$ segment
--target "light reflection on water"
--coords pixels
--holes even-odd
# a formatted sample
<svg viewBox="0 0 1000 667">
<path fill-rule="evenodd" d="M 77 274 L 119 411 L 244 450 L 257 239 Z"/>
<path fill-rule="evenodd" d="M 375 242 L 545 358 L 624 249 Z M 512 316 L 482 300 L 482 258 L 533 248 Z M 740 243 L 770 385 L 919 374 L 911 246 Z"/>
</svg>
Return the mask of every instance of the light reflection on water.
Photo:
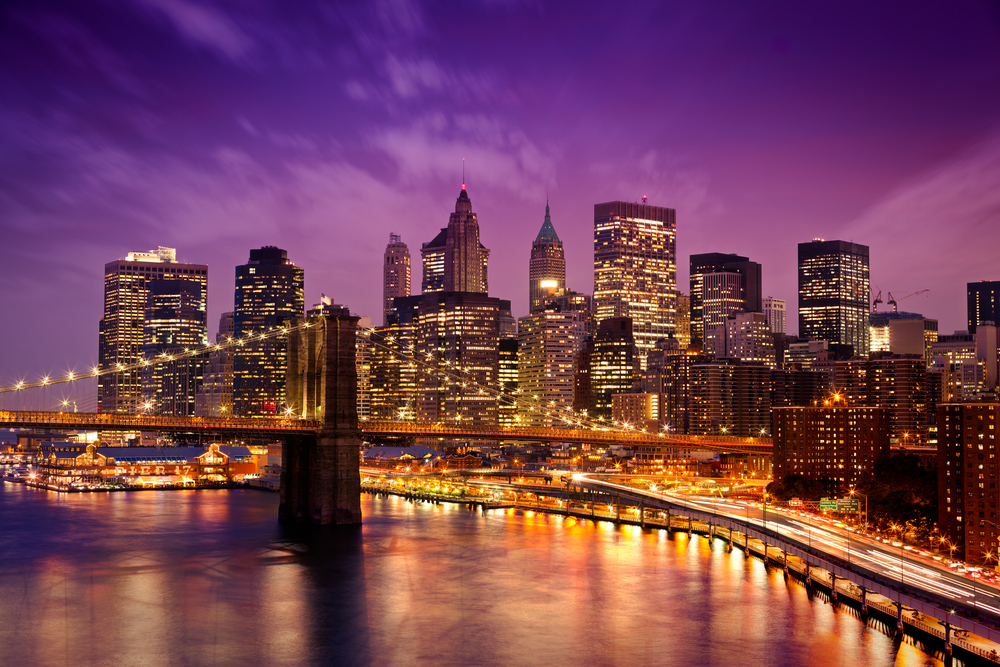
<svg viewBox="0 0 1000 667">
<path fill-rule="evenodd" d="M 62 495 L 0 483 L 0 663 L 16 665 L 683 665 L 941 665 L 909 643 L 899 644 L 846 611 L 837 610 L 738 550 L 727 554 L 721 541 L 531 512 L 495 511 L 484 514 L 455 505 L 433 505 L 363 495 L 364 525 L 306 539 L 283 531 L 276 521 L 277 495 L 254 491 L 179 491 Z"/>
</svg>

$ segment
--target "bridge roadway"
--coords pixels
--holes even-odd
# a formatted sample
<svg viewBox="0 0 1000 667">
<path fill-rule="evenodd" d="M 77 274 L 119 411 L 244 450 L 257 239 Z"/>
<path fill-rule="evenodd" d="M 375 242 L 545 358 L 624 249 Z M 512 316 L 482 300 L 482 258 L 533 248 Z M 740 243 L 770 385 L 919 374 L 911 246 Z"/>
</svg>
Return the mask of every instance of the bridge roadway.
<svg viewBox="0 0 1000 667">
<path fill-rule="evenodd" d="M 685 436 L 605 429 L 574 429 L 460 425 L 432 423 L 361 420 L 358 427 L 363 435 L 533 441 L 542 442 L 569 442 L 609 446 L 615 445 L 632 447 L 654 445 L 688 449 L 755 454 L 770 454 L 773 448 L 769 438 L 742 438 L 727 436 Z M 182 417 L 112 413 L 47 412 L 42 411 L 0 411 L 0 428 L 26 428 L 119 431 L 144 431 L 148 432 L 286 436 L 316 433 L 323 425 L 318 421 L 289 418 Z"/>
<path fill-rule="evenodd" d="M 41 412 L 17 411 L 0 411 L 0 428 L 26 428 L 113 431 L 145 431 L 149 432 L 248 435 L 256 434 L 278 436 L 313 434 L 321 428 L 321 422 L 296 419 L 211 417 L 178 417 L 113 413 Z"/>
<path fill-rule="evenodd" d="M 690 436 L 629 430 L 552 428 L 510 426 L 479 426 L 471 425 L 372 420 L 360 422 L 360 429 L 364 435 L 457 438 L 477 440 L 507 440 L 545 442 L 567 442 L 611 446 L 661 446 L 712 451 L 771 455 L 773 448 L 772 439 L 763 437 L 751 438 L 727 436 Z"/>
</svg>

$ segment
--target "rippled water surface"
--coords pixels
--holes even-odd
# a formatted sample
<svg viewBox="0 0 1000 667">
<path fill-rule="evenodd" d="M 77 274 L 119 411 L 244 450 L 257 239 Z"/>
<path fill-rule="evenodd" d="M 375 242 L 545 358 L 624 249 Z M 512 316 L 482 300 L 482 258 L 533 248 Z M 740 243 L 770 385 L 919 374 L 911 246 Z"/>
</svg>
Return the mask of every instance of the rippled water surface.
<svg viewBox="0 0 1000 667">
<path fill-rule="evenodd" d="M 837 610 L 738 550 L 727 554 L 721 541 L 515 511 L 474 512 L 457 505 L 414 504 L 401 499 L 363 497 L 364 526 L 311 537 L 289 534 L 276 522 L 278 495 L 256 491 L 164 491 L 61 495 L 0 482 L 0 665 L 569 665 L 941 665 L 910 644 L 896 642 L 846 611 Z"/>
</svg>

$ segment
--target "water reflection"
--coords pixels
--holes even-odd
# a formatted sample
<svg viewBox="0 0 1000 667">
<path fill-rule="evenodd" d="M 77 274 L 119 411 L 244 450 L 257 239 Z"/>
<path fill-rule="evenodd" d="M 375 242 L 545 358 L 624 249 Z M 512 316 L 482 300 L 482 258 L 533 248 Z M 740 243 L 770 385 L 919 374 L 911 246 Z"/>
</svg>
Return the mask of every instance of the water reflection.
<svg viewBox="0 0 1000 667">
<path fill-rule="evenodd" d="M 365 526 L 307 535 L 285 531 L 275 522 L 277 497 L 260 491 L 184 491 L 62 495 L 0 484 L 0 649 L 4 664 L 43 665 L 600 665 L 675 664 L 806 665 L 910 665 L 941 664 L 907 643 L 899 644 L 846 611 L 836 609 L 737 550 L 728 554 L 722 541 L 544 514 L 496 511 L 485 514 L 454 505 L 432 505 L 364 496 Z"/>
</svg>

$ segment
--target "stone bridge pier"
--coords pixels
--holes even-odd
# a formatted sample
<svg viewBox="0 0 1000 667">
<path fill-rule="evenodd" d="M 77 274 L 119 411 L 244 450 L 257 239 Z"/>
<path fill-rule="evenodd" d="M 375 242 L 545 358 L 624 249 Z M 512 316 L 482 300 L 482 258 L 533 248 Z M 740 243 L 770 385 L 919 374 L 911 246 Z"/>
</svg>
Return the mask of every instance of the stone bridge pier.
<svg viewBox="0 0 1000 667">
<path fill-rule="evenodd" d="M 286 384 L 287 404 L 298 416 L 323 422 L 322 428 L 315 435 L 290 436 L 283 448 L 279 517 L 284 522 L 316 525 L 361 524 L 359 455 L 361 440 L 357 411 L 356 333 L 359 318 L 350 316 L 327 316 L 308 320 L 310 326 L 289 332 Z"/>
</svg>

